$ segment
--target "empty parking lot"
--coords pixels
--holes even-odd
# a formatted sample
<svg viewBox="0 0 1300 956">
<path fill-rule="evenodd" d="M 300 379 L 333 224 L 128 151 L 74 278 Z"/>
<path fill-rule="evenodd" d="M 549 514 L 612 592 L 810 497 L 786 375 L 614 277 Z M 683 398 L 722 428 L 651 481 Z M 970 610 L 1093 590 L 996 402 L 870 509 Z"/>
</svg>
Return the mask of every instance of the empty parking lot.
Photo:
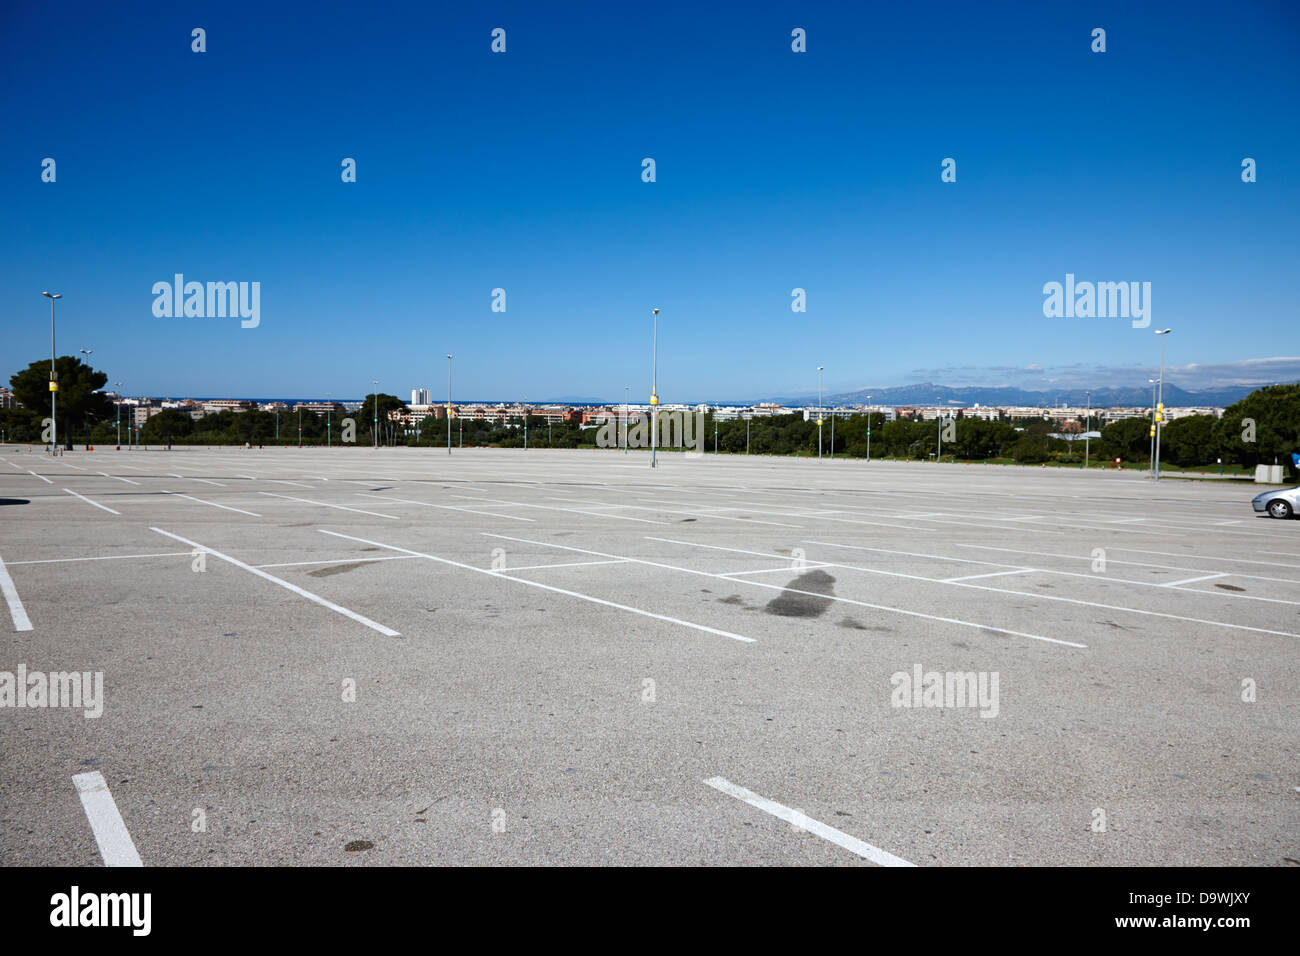
<svg viewBox="0 0 1300 956">
<path fill-rule="evenodd" d="M 33 865 L 132 862 L 128 848 L 146 865 L 546 863 L 918 865 L 1285 864 L 1300 857 L 1296 739 L 1300 739 L 1300 523 L 1255 518 L 1249 485 L 1169 480 L 1155 484 L 1133 472 L 661 454 L 653 471 L 644 453 L 417 449 L 81 451 L 59 457 L 0 447 L 0 672 L 103 674 L 102 715 L 67 706 L 0 709 L 0 863 Z"/>
</svg>

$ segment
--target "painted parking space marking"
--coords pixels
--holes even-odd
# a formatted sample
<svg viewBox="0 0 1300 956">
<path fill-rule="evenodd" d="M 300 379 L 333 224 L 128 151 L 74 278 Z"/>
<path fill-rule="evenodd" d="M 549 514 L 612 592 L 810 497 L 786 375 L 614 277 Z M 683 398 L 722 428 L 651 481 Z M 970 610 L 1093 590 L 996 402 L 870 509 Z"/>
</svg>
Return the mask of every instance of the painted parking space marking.
<svg viewBox="0 0 1300 956">
<path fill-rule="evenodd" d="M 63 491 L 95 507 L 115 515 L 120 515 L 121 513 L 113 509 L 93 501 L 90 499 L 67 488 L 62 488 Z"/>
<path fill-rule="evenodd" d="M 719 573 L 711 572 L 621 555 L 533 540 L 516 538 L 488 532 L 480 532 L 486 536 L 609 558 L 619 558 L 625 561 L 682 573 L 696 575 L 788 593 L 792 593 L 925 619 L 1083 649 L 1085 644 L 1016 631 L 892 606 L 870 603 L 836 595 L 829 595 L 723 575 Z M 649 540 L 730 551 L 740 550 L 707 545 L 701 545 L 647 536 Z M 741 551 L 779 560 L 782 555 Z M 850 566 L 836 564 L 827 566 L 846 567 Z"/>
<path fill-rule="evenodd" d="M 400 633 L 344 607 L 228 555 L 188 539 L 156 527 L 151 527 L 150 530 L 179 541 L 274 583 L 319 605 L 343 615 L 371 629 L 390 637 L 401 637 Z"/>
<path fill-rule="evenodd" d="M 239 513 L 255 517 L 263 517 L 259 514 L 228 506 L 198 498 L 188 495 L 167 490 L 162 490 L 162 494 L 170 495 L 221 509 Z"/>
<path fill-rule="evenodd" d="M 514 577 L 502 572 L 496 572 L 433 555 L 337 532 L 321 529 L 323 533 L 345 538 L 373 546 L 386 548 L 452 566 L 502 579 L 509 580 L 646 617 L 671 623 L 729 638 L 746 643 L 755 643 L 754 639 L 730 632 L 602 599 L 523 578 Z"/>
<path fill-rule="evenodd" d="M 784 805 L 760 796 L 721 777 L 713 777 L 703 781 L 706 785 L 797 827 L 822 838 L 880 866 L 893 867 L 915 867 L 912 863 L 882 849 L 820 822 Z"/>
<path fill-rule="evenodd" d="M 142 867 L 143 863 L 104 778 L 99 771 L 73 775 L 72 780 L 77 791 L 105 866 L 110 867 Z"/>
<path fill-rule="evenodd" d="M 19 596 L 15 585 L 6 568 L 5 562 L 0 558 L 0 591 L 3 595 L 9 608 L 15 631 L 29 631 L 33 628 Z"/>
<path fill-rule="evenodd" d="M 263 491 L 257 493 L 265 495 L 323 507 L 346 511 L 393 520 L 402 520 L 396 516 L 333 504 Z"/>
<path fill-rule="evenodd" d="M 1025 568 L 1017 568 L 1008 570 L 956 577 L 952 578 L 943 579 L 941 583 L 955 583 L 963 581 L 1009 575 L 1014 575 L 1033 572 L 1037 569 Z"/>
<path fill-rule="evenodd" d="M 358 493 L 359 496 L 398 503 L 402 503 L 438 509 L 458 511 L 515 521 L 534 522 L 536 519 L 521 516 L 507 515 L 473 509 L 438 504 L 409 499 L 397 498 L 366 493 Z"/>
<path fill-rule="evenodd" d="M 1187 584 L 1203 581 L 1216 579 L 1231 576 L 1227 573 L 1214 573 L 1182 580 L 1161 585 L 1162 587 L 1173 588 L 1180 587 Z"/>
</svg>

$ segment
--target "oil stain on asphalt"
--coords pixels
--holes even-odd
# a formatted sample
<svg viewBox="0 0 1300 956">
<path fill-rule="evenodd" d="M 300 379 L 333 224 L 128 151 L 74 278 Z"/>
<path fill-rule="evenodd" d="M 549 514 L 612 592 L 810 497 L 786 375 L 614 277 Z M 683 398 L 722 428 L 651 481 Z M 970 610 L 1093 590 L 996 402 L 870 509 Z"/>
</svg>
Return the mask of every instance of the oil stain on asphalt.
<svg viewBox="0 0 1300 956">
<path fill-rule="evenodd" d="M 821 617 L 833 603 L 829 596 L 833 594 L 835 578 L 819 568 L 803 573 L 787 584 L 783 592 L 768 603 L 764 609 L 766 613 L 778 616 L 809 618 Z"/>
</svg>

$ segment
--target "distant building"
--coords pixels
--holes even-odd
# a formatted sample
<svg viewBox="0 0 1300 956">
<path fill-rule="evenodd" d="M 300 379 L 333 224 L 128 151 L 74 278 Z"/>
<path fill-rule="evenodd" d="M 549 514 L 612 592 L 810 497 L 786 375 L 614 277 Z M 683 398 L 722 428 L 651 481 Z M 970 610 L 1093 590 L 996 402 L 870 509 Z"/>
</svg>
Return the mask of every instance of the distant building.
<svg viewBox="0 0 1300 956">
<path fill-rule="evenodd" d="M 414 407 L 417 406 L 427 406 L 431 404 L 431 398 L 429 389 L 424 388 L 414 388 L 411 393 L 411 398 L 410 405 Z"/>
<path fill-rule="evenodd" d="M 204 401 L 203 406 L 204 411 L 211 414 L 227 411 L 239 413 L 250 410 L 256 405 L 252 401 L 232 400 L 218 400 Z"/>
</svg>

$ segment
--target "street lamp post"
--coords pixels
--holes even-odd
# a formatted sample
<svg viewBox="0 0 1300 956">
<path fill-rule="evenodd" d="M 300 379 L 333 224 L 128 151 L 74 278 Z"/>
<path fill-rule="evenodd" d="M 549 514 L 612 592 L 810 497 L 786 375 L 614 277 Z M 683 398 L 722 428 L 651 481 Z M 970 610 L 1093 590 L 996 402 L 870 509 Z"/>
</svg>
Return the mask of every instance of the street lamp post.
<svg viewBox="0 0 1300 956">
<path fill-rule="evenodd" d="M 628 454 L 629 448 L 628 423 L 628 418 L 630 406 L 630 385 L 625 385 L 625 402 L 623 420 L 623 440 L 625 455 Z"/>
<path fill-rule="evenodd" d="M 818 367 L 817 370 L 819 374 L 818 395 L 818 417 L 817 421 L 818 431 L 818 459 L 821 460 L 822 456 L 822 427 L 823 423 L 822 404 L 822 373 L 825 367 Z"/>
<path fill-rule="evenodd" d="M 327 448 L 332 447 L 332 436 L 331 432 L 332 426 L 332 393 L 327 392 Z"/>
<path fill-rule="evenodd" d="M 447 354 L 448 364 L 448 397 L 446 413 L 447 413 L 447 448 L 449 456 L 451 455 L 451 423 L 452 401 L 452 372 L 453 354 Z"/>
<path fill-rule="evenodd" d="M 54 300 L 61 298 L 62 294 L 53 294 L 43 290 L 42 295 L 50 299 L 51 311 L 51 359 L 50 382 L 49 386 L 51 402 L 51 424 L 52 428 L 51 435 L 51 452 L 56 454 L 57 442 L 56 396 L 58 390 L 57 373 L 55 365 L 55 317 Z"/>
<path fill-rule="evenodd" d="M 1171 332 L 1171 328 L 1155 331 L 1156 335 L 1160 336 L 1161 350 L 1159 388 L 1159 399 L 1157 403 L 1156 421 L 1154 478 L 1159 481 L 1160 473 L 1160 446 L 1164 415 L 1163 396 L 1164 348 L 1164 336 Z"/>
<path fill-rule="evenodd" d="M 1148 469 L 1149 473 L 1154 473 L 1155 454 L 1155 440 L 1156 426 L 1155 422 L 1156 406 L 1156 389 L 1159 379 L 1149 379 L 1148 383 L 1152 385 L 1152 406 L 1151 421 L 1149 437 L 1149 464 Z"/>
<path fill-rule="evenodd" d="M 651 468 L 657 467 L 656 455 L 657 451 L 657 408 L 658 404 L 657 385 L 657 316 L 660 310 L 655 307 L 652 311 L 653 320 L 652 355 L 652 390 L 650 402 L 651 452 Z"/>
<path fill-rule="evenodd" d="M 866 436 L 867 440 L 867 451 L 866 460 L 869 464 L 870 458 L 871 417 L 872 410 L 870 402 L 871 402 L 871 395 L 868 395 L 867 422 Z"/>
<path fill-rule="evenodd" d="M 373 420 L 372 435 L 375 449 L 377 450 L 378 446 L 378 432 L 377 409 L 377 390 L 378 380 L 372 380 L 372 383 L 377 387 L 373 394 L 374 400 L 374 405 L 372 410 L 373 416 Z"/>
<path fill-rule="evenodd" d="M 88 412 L 83 412 L 83 424 L 85 436 L 85 442 L 86 450 L 89 451 L 91 446 L 88 419 Z M 78 349 L 80 353 L 88 357 L 93 353 L 93 349 Z"/>
<path fill-rule="evenodd" d="M 116 439 L 117 450 L 120 450 L 120 419 L 121 397 L 120 391 L 122 384 L 121 382 L 115 382 L 115 420 L 117 441 Z"/>
</svg>

